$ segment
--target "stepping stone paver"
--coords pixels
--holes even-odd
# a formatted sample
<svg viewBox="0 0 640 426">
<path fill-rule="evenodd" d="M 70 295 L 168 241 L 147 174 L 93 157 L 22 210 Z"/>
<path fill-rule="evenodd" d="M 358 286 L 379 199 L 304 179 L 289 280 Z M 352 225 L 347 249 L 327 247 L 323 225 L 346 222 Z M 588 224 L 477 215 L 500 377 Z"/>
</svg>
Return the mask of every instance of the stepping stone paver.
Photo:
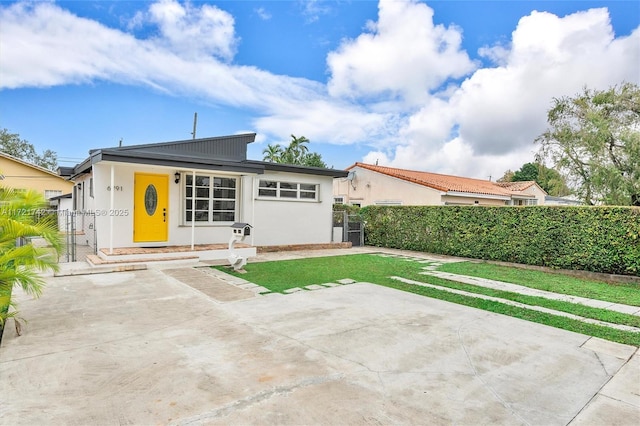
<svg viewBox="0 0 640 426">
<path fill-rule="evenodd" d="M 346 279 L 337 280 L 338 283 L 341 284 L 351 284 L 356 282 L 355 280 L 348 278 L 344 278 Z"/>
<path fill-rule="evenodd" d="M 311 285 L 305 286 L 306 289 L 311 290 L 318 290 L 326 288 L 327 287 L 321 286 L 323 285 L 319 285 L 313 284 L 315 285 Z"/>
<path fill-rule="evenodd" d="M 303 291 L 303 289 L 298 287 L 294 287 L 283 291 L 283 293 L 288 294 L 294 293 L 296 292 Z"/>
<path fill-rule="evenodd" d="M 211 298 L 220 302 L 230 302 L 255 297 L 255 293 L 230 284 L 224 281 L 201 270 L 203 268 L 177 268 L 173 269 L 165 269 L 161 271 L 166 275 L 170 276 L 179 281 L 203 293 Z"/>
<path fill-rule="evenodd" d="M 246 283 L 236 285 L 238 286 L 238 287 L 243 289 L 252 290 L 257 287 L 259 287 L 258 285 L 253 283 L 248 282 Z"/>
<path fill-rule="evenodd" d="M 322 285 L 326 287 L 337 287 L 341 286 L 341 284 L 333 283 L 323 283 Z"/>
<path fill-rule="evenodd" d="M 639 307 L 636 307 L 599 300 L 570 295 L 561 294 L 548 291 L 531 288 L 525 286 L 493 280 L 450 273 L 437 271 L 426 271 L 421 274 L 434 276 L 474 285 L 522 294 L 532 296 L 542 297 L 547 299 L 563 301 L 572 303 L 624 313 L 638 315 Z"/>
<path fill-rule="evenodd" d="M 473 297 L 479 299 L 494 301 L 509 305 L 536 311 L 565 317 L 592 324 L 613 328 L 624 331 L 640 332 L 638 328 L 631 326 L 609 323 L 602 321 L 582 317 L 573 314 L 538 306 L 529 305 L 522 303 L 496 297 L 473 293 L 441 286 L 421 282 L 401 277 L 392 276 L 391 279 L 406 283 L 440 290 L 456 294 Z"/>
</svg>

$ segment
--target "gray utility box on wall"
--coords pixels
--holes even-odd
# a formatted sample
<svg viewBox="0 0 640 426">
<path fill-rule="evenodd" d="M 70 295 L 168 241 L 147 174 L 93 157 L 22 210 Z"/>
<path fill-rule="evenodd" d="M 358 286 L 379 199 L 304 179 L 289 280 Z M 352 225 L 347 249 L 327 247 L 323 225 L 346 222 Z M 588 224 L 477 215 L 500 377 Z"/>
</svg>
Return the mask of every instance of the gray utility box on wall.
<svg viewBox="0 0 640 426">
<path fill-rule="evenodd" d="M 241 223 L 237 222 L 231 225 L 233 235 L 238 236 L 250 236 L 251 234 L 251 225 L 247 223 Z"/>
</svg>

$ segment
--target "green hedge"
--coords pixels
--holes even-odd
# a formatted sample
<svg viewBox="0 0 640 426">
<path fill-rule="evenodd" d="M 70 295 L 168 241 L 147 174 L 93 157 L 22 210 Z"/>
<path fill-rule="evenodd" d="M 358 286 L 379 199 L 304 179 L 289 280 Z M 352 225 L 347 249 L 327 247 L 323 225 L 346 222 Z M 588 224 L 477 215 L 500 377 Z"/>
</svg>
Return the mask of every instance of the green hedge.
<svg viewBox="0 0 640 426">
<path fill-rule="evenodd" d="M 520 263 L 558 268 L 631 275 L 640 275 L 640 208 L 626 207 L 571 207 L 549 206 L 519 207 L 441 206 L 370 206 L 362 209 L 361 213 L 366 221 L 365 243 L 370 245 L 481 259 Z"/>
</svg>

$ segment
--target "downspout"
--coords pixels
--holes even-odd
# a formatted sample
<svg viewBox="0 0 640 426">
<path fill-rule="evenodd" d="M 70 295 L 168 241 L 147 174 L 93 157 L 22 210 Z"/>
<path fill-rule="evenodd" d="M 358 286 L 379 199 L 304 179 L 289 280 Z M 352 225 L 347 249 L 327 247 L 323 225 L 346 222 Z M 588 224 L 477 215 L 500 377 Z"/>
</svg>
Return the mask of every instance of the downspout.
<svg viewBox="0 0 640 426">
<path fill-rule="evenodd" d="M 115 188 L 114 190 L 115 182 L 115 175 L 114 166 L 115 165 L 111 164 L 110 169 L 110 212 L 114 212 L 114 206 Z M 110 227 L 109 246 L 109 254 L 113 254 L 113 249 L 114 227 L 114 215 L 110 213 L 109 218 Z"/>
</svg>

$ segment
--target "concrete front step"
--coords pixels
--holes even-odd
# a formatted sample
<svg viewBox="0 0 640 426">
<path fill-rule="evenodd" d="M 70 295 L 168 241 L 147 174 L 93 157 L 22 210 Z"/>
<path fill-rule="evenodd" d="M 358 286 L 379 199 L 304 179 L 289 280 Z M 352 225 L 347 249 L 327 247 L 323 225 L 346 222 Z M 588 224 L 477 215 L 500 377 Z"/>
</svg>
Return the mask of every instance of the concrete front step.
<svg viewBox="0 0 640 426">
<path fill-rule="evenodd" d="M 96 257 L 100 259 L 91 258 L 91 262 L 96 264 L 113 263 L 137 262 L 167 261 L 184 259 L 211 260 L 226 260 L 230 253 L 226 244 L 210 244 L 206 245 L 197 245 L 192 248 L 188 245 L 178 246 L 150 247 L 131 247 L 115 248 L 112 250 L 105 248 L 99 249 Z M 249 258 L 256 257 L 257 253 L 257 248 L 246 244 L 240 243 L 234 247 L 233 253 L 244 258 Z"/>
</svg>

